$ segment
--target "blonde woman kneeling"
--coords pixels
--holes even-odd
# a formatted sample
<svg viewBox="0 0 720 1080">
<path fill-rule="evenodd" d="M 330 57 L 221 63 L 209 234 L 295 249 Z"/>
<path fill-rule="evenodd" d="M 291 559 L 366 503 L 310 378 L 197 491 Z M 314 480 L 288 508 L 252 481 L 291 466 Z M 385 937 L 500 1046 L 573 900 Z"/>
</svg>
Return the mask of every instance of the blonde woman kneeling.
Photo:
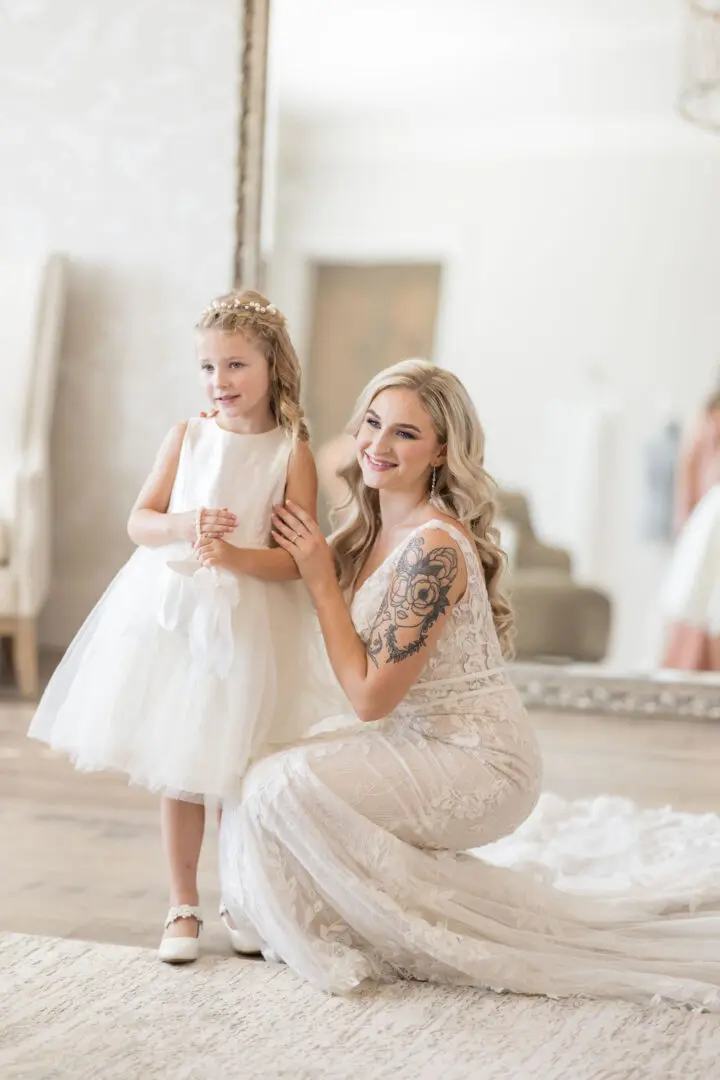
<svg viewBox="0 0 720 1080">
<path fill-rule="evenodd" d="M 332 666 L 355 714 L 355 726 L 305 740 L 252 766 L 240 801 L 226 810 L 221 837 L 224 899 L 244 932 L 256 931 L 258 947 L 280 958 L 319 988 L 342 994 L 369 979 L 409 977 L 536 994 L 621 996 L 650 1000 L 654 995 L 705 1006 L 720 1002 L 719 827 L 712 849 L 691 853 L 698 872 L 673 879 L 674 897 L 663 882 L 607 902 L 557 889 L 528 870 L 517 872 L 462 853 L 510 835 L 531 814 L 540 789 L 540 760 L 533 730 L 502 663 L 511 633 L 511 614 L 498 586 L 503 561 L 494 526 L 493 488 L 483 467 L 484 435 L 468 395 L 457 378 L 424 362 L 408 361 L 382 373 L 365 389 L 351 428 L 356 440 L 356 458 L 344 473 L 351 492 L 350 517 L 328 545 L 310 516 L 291 503 L 275 515 L 275 539 L 294 558 L 315 606 Z M 701 898 L 698 887 L 703 874 L 716 884 Z M 704 899 L 711 908 L 700 915 L 686 910 Z M 583 870 L 592 876 L 593 849 L 587 848 Z"/>
</svg>

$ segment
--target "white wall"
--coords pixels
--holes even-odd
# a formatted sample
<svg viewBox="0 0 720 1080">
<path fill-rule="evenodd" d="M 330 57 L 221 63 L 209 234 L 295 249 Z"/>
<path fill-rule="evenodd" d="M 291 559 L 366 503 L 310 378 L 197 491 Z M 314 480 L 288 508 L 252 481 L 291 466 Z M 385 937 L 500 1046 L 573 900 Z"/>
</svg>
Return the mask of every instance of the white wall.
<svg viewBox="0 0 720 1080">
<path fill-rule="evenodd" d="M 309 312 L 307 266 L 314 258 L 339 260 L 438 258 L 446 265 L 437 360 L 463 377 L 472 392 L 489 436 L 489 465 L 501 482 L 533 492 L 538 523 L 547 537 L 573 544 L 582 576 L 608 589 L 616 601 L 615 657 L 628 664 L 644 663 L 656 637 L 654 606 L 667 551 L 640 541 L 638 527 L 643 440 L 655 429 L 670 402 L 683 422 L 692 417 L 715 377 L 720 356 L 720 144 L 670 123 L 629 129 L 617 124 L 490 132 L 424 128 L 414 139 L 377 120 L 370 127 L 346 121 L 342 128 L 286 125 L 279 179 L 272 298 L 285 309 L 301 335 Z M 609 419 L 600 472 L 569 473 L 562 489 L 548 479 L 547 421 L 558 401 L 577 419 L 579 409 L 601 404 Z M 589 550 L 567 510 L 586 499 L 599 528 Z M 568 437 L 566 459 L 571 467 L 578 450 Z"/>
<path fill-rule="evenodd" d="M 5 251 L 60 249 L 71 258 L 69 310 L 62 357 L 53 439 L 55 499 L 55 570 L 52 594 L 42 626 L 45 641 L 64 645 L 131 549 L 124 530 L 127 513 L 169 424 L 201 407 L 194 374 L 191 328 L 203 304 L 230 283 L 233 240 L 233 192 L 235 167 L 239 5 L 233 0 L 125 0 L 119 5 L 87 0 L 5 0 L 0 7 L 0 233 Z"/>
</svg>

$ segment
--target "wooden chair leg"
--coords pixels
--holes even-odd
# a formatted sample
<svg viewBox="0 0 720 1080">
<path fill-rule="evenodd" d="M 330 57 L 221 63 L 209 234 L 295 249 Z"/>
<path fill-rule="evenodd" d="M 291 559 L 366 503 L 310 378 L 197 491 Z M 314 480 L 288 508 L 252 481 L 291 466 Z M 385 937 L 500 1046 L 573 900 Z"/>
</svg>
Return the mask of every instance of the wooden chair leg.
<svg viewBox="0 0 720 1080">
<path fill-rule="evenodd" d="M 32 700 L 38 700 L 40 686 L 38 656 L 36 621 L 30 618 L 18 619 L 13 640 L 13 653 L 15 674 L 19 691 L 22 697 Z"/>
</svg>

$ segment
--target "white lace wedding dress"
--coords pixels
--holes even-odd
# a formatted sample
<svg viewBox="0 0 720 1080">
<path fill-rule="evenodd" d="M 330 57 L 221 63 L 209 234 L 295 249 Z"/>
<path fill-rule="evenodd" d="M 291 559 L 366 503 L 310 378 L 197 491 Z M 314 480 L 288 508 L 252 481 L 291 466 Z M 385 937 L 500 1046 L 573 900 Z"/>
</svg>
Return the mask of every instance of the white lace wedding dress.
<svg viewBox="0 0 720 1080">
<path fill-rule="evenodd" d="M 226 808 L 220 841 L 223 896 L 236 919 L 250 921 L 269 949 L 317 987 L 336 993 L 348 992 L 367 979 L 410 978 L 561 997 L 579 995 L 667 1000 L 720 1010 L 720 820 L 716 817 L 639 811 L 621 798 L 572 804 L 545 795 L 526 824 L 512 835 L 534 808 L 539 787 L 539 760 L 531 725 L 503 669 L 483 577 L 471 545 L 460 531 L 433 521 L 456 537 L 468 566 L 468 586 L 419 680 L 389 719 L 320 735 L 258 762 L 248 774 L 242 800 Z M 403 549 L 394 554 L 357 592 L 351 611 L 359 634 L 366 637 Z"/>
</svg>

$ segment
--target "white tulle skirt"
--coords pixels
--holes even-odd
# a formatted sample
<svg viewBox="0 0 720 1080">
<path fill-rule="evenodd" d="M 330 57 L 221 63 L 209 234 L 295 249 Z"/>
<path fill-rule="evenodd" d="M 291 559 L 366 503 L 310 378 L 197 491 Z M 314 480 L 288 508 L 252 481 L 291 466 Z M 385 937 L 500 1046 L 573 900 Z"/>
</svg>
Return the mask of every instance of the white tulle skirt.
<svg viewBox="0 0 720 1080">
<path fill-rule="evenodd" d="M 720 485 L 716 485 L 707 492 L 689 518 L 679 537 L 661 597 L 662 611 L 668 620 L 683 623 L 703 630 L 711 636 L 720 635 Z"/>
<path fill-rule="evenodd" d="M 304 734 L 319 719 L 343 708 L 343 699 L 329 668 L 316 620 L 301 583 L 266 583 L 254 578 L 198 569 L 187 557 L 187 544 L 172 548 L 138 549 L 118 574 L 77 635 L 52 678 L 30 726 L 29 734 L 68 754 L 80 770 L 121 770 L 133 784 L 191 801 L 235 796 L 250 762 Z"/>
</svg>

